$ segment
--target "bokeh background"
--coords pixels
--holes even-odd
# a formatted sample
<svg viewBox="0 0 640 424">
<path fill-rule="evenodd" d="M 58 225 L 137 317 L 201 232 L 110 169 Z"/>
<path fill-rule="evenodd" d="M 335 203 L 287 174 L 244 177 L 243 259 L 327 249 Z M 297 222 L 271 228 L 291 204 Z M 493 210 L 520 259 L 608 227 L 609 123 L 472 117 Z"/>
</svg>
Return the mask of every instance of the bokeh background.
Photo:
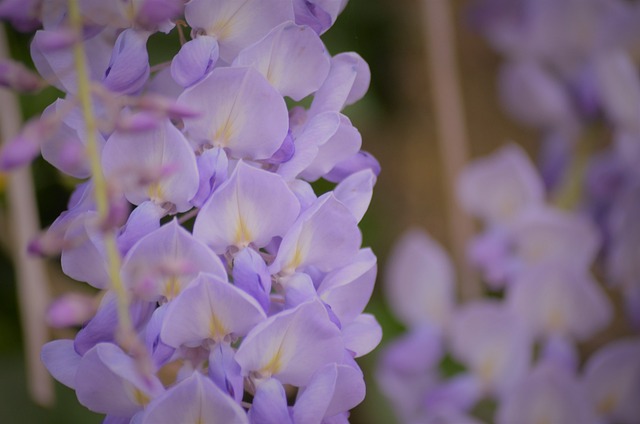
<svg viewBox="0 0 640 424">
<path fill-rule="evenodd" d="M 363 148 L 379 158 L 382 168 L 370 210 L 361 223 L 365 245 L 371 246 L 379 257 L 379 280 L 368 310 L 378 318 L 384 330 L 383 345 L 404 330 L 389 313 L 381 292 L 386 257 L 393 242 L 404 230 L 419 225 L 447 247 L 451 247 L 447 229 L 446 187 L 435 128 L 433 103 L 425 28 L 424 0 L 351 0 L 333 28 L 323 36 L 332 54 L 353 50 L 364 57 L 371 67 L 372 81 L 369 92 L 365 98 L 345 111 L 363 135 Z M 472 157 L 486 154 L 508 141 L 516 141 L 532 153 L 536 151 L 536 135 L 507 118 L 498 105 L 496 81 L 499 58 L 467 23 L 466 14 L 467 1 L 451 0 L 454 16 L 458 69 L 470 142 L 469 147 Z M 57 403 L 50 409 L 41 408 L 30 401 L 26 389 L 21 333 L 16 302 L 16 285 L 10 259 L 11 243 L 7 235 L 8 221 L 0 214 L 0 397 L 0 423 L 99 423 L 100 416 L 90 413 L 78 404 L 72 391 L 61 385 L 56 385 Z M 49 225 L 65 207 L 72 182 L 59 175 L 40 158 L 33 166 L 42 227 Z M 364 424 L 391 423 L 396 421 L 386 401 L 376 389 L 373 375 L 379 349 L 360 360 L 366 375 L 368 391 L 366 400 L 352 413 L 352 422 Z M 155 36 L 150 45 L 156 63 L 169 57 L 178 50 L 176 37 Z M 35 96 L 21 98 L 25 118 L 32 115 L 53 101 L 57 94 L 53 88 Z M 48 261 L 54 295 L 69 289 L 82 290 L 84 286 L 63 278 L 56 260 Z M 12 56 L 29 63 L 28 54 L 29 35 L 9 32 Z M 3 190 L 0 194 L 1 210 L 5 210 L 6 199 Z M 65 332 L 51 331 L 51 338 L 65 337 Z"/>
</svg>

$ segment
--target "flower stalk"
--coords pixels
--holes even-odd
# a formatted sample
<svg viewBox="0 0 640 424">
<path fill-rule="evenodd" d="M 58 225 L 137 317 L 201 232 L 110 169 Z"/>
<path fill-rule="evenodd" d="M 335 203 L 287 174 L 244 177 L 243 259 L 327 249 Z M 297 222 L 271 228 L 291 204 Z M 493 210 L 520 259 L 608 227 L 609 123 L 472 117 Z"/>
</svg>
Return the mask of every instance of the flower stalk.
<svg viewBox="0 0 640 424">
<path fill-rule="evenodd" d="M 87 62 L 83 44 L 80 39 L 83 27 L 83 23 L 78 0 L 68 0 L 70 25 L 79 37 L 73 48 L 75 69 L 77 77 L 78 91 L 77 93 L 86 127 L 86 152 L 89 160 L 94 187 L 94 194 L 99 220 L 105 222 L 109 213 L 109 201 L 108 188 L 102 168 L 96 136 L 97 124 L 93 109 L 91 94 L 91 85 L 89 79 Z M 117 296 L 117 310 L 121 342 L 127 345 L 132 342 L 131 335 L 135 340 L 135 335 L 128 308 L 129 302 L 127 293 L 120 276 L 121 257 L 117 248 L 114 230 L 106 229 L 103 234 L 107 259 L 111 288 Z"/>
</svg>

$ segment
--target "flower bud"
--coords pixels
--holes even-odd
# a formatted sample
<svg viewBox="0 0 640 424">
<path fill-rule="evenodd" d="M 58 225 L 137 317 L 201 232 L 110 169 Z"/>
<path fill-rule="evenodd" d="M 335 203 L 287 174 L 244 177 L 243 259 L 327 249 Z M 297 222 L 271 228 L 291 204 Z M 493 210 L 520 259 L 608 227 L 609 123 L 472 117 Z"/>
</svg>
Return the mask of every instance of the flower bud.
<svg viewBox="0 0 640 424">
<path fill-rule="evenodd" d="M 46 83 L 34 73 L 21 64 L 7 59 L 2 59 L 0 62 L 0 86 L 4 86 L 16 91 L 30 93 L 39 91 Z"/>
<path fill-rule="evenodd" d="M 46 315 L 47 323 L 54 328 L 61 328 L 81 325 L 94 316 L 97 309 L 97 303 L 95 298 L 83 294 L 73 293 L 69 293 L 59 297 L 50 305 Z"/>
</svg>

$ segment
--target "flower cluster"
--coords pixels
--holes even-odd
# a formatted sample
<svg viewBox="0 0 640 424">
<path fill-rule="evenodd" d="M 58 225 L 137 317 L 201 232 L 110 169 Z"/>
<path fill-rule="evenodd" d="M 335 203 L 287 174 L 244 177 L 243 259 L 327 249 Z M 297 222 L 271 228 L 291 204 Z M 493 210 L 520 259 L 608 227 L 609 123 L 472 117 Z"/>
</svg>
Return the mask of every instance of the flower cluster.
<svg viewBox="0 0 640 424">
<path fill-rule="evenodd" d="M 613 323 L 615 308 L 594 273 L 608 286 L 620 288 L 631 324 L 638 326 L 640 315 L 640 270 L 637 259 L 640 243 L 637 221 L 639 198 L 640 128 L 640 78 L 632 52 L 640 39 L 639 29 L 640 9 L 636 3 L 614 0 L 476 0 L 471 3 L 470 20 L 504 58 L 498 77 L 499 96 L 506 112 L 521 123 L 538 131 L 542 137 L 541 176 L 520 147 L 509 145 L 490 156 L 471 162 L 458 179 L 458 198 L 463 208 L 483 224 L 483 231 L 468 243 L 468 261 L 480 271 L 490 297 L 456 305 L 453 268 L 445 252 L 423 232 L 410 232 L 397 244 L 389 264 L 386 285 L 391 307 L 410 332 L 390 345 L 383 355 L 378 375 L 380 384 L 405 422 L 426 423 L 476 423 L 478 418 L 498 423 L 638 423 L 640 390 L 640 338 L 614 339 L 608 334 L 591 355 L 583 343 L 593 340 Z"/>
<path fill-rule="evenodd" d="M 612 307 L 606 294 L 591 275 L 589 269 L 600 244 L 597 230 L 591 222 L 578 214 L 562 211 L 546 203 L 542 182 L 523 150 L 511 144 L 491 156 L 472 162 L 459 178 L 459 197 L 466 210 L 482 220 L 487 229 L 470 244 L 470 260 L 482 270 L 489 288 L 503 298 L 478 299 L 456 306 L 453 266 L 443 249 L 425 234 L 416 230 L 407 233 L 396 245 L 389 262 L 385 288 L 393 311 L 409 329 L 409 333 L 387 347 L 382 359 L 378 375 L 380 386 L 392 401 L 404 423 L 479 423 L 470 415 L 472 411 L 483 418 L 482 408 L 492 402 L 498 403 L 492 421 L 500 424 L 519 423 L 636 423 L 640 412 L 636 400 L 640 395 L 640 339 L 636 337 L 610 343 L 594 353 L 581 368 L 577 343 L 590 339 L 612 320 Z"/>
<path fill-rule="evenodd" d="M 603 242 L 600 261 L 605 269 L 607 283 L 620 289 L 623 295 L 629 318 L 640 327 L 640 272 L 635 257 L 640 245 L 640 232 L 634 218 L 640 198 L 640 177 L 636 168 L 640 160 L 640 79 L 633 54 L 639 42 L 640 7 L 634 3 L 616 0 L 556 1 L 516 0 L 476 0 L 473 4 L 471 20 L 504 58 L 499 77 L 500 98 L 507 113 L 520 122 L 539 131 L 543 140 L 541 166 L 546 185 L 565 206 L 578 207 L 589 212 L 590 218 L 599 228 Z"/>
<path fill-rule="evenodd" d="M 65 93 L 2 149 L 0 164 L 6 169 L 27 163 L 39 153 L 60 171 L 84 181 L 73 192 L 68 208 L 30 248 L 37 254 L 61 254 L 63 272 L 102 291 L 98 308 L 78 294 L 65 296 L 53 305 L 49 315 L 52 325 L 83 325 L 74 340 L 56 340 L 44 346 L 41 357 L 53 376 L 75 390 L 81 404 L 106 416 L 107 423 L 347 423 L 349 410 L 364 400 L 364 377 L 354 359 L 371 351 L 380 342 L 381 330 L 373 315 L 362 313 L 372 292 L 377 270 L 375 254 L 362 246 L 358 224 L 369 205 L 379 168 L 377 161 L 361 149 L 361 135 L 341 110 L 363 97 L 371 80 L 367 64 L 355 52 L 330 56 L 319 36 L 334 23 L 347 1 L 267 0 L 139 0 L 131 1 L 71 0 L 66 2 L 3 1 L 0 15 L 27 30 L 42 26 L 35 34 L 30 50 L 40 78 L 10 62 L 0 69 L 0 83 L 19 89 L 37 89 L 45 80 Z M 179 31 L 182 46 L 170 62 L 150 66 L 147 43 L 157 32 Z M 337 184 L 333 190 L 318 196 L 310 183 L 322 178 Z"/>
</svg>

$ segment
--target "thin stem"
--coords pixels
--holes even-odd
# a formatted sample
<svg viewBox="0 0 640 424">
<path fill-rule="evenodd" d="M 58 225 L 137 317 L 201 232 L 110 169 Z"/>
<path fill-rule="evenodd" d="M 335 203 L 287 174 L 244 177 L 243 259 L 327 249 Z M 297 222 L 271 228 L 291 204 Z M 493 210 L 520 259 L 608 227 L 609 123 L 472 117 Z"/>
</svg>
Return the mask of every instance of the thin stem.
<svg viewBox="0 0 640 424">
<path fill-rule="evenodd" d="M 584 180 L 592 153 L 593 153 L 595 140 L 602 135 L 597 131 L 593 130 L 585 135 L 587 136 L 580 139 L 575 147 L 574 154 L 559 186 L 552 195 L 552 202 L 559 208 L 567 210 L 573 210 L 582 201 Z"/>
<path fill-rule="evenodd" d="M 27 249 L 29 242 L 39 231 L 39 223 L 32 176 L 29 167 L 24 167 L 9 175 L 7 187 L 9 214 L 9 223 L 8 228 L 11 239 L 12 254 L 16 268 L 17 291 L 24 337 L 24 347 L 26 362 L 28 391 L 35 402 L 43 406 L 51 405 L 55 398 L 53 382 L 48 372 L 40 360 L 40 349 L 48 340 L 48 330 L 45 324 L 45 314 L 50 300 L 48 280 L 44 263 L 41 259 L 28 256 Z M 7 90 L 0 89 L 0 138 L 6 142 L 18 134 L 21 120 L 19 104 L 15 94 Z M 9 54 L 4 27 L 0 23 L 0 58 L 9 57 Z"/>
<path fill-rule="evenodd" d="M 460 294 L 463 299 L 475 298 L 480 292 L 479 281 L 466 262 L 466 244 L 473 235 L 473 222 L 458 206 L 455 195 L 456 187 L 455 182 L 468 159 L 468 141 L 463 104 L 456 63 L 454 28 L 452 24 L 450 0 L 424 0 L 424 29 L 428 50 L 431 81 L 440 152 L 444 169 L 449 220 L 448 224 L 455 262 L 460 272 Z"/>
<path fill-rule="evenodd" d="M 193 208 L 192 210 L 184 214 L 178 219 L 178 223 L 182 225 L 183 224 L 189 220 L 197 216 L 200 210 L 199 208 Z"/>
<path fill-rule="evenodd" d="M 80 40 L 74 46 L 74 59 L 77 78 L 77 95 L 80 101 L 86 128 L 86 148 L 92 174 L 94 187 L 94 193 L 99 220 L 106 220 L 109 213 L 109 197 L 107 184 L 103 174 L 96 136 L 97 124 L 93 109 L 91 94 L 91 87 L 83 44 Z M 120 277 L 121 257 L 116 245 L 115 234 L 112 230 L 106 230 L 103 235 L 106 251 L 111 287 L 116 295 L 120 337 L 123 342 L 127 345 L 134 343 L 132 337 L 135 333 L 129 313 L 129 301 L 127 292 Z M 83 25 L 78 0 L 68 0 L 70 25 L 80 37 L 82 33 Z"/>
</svg>

